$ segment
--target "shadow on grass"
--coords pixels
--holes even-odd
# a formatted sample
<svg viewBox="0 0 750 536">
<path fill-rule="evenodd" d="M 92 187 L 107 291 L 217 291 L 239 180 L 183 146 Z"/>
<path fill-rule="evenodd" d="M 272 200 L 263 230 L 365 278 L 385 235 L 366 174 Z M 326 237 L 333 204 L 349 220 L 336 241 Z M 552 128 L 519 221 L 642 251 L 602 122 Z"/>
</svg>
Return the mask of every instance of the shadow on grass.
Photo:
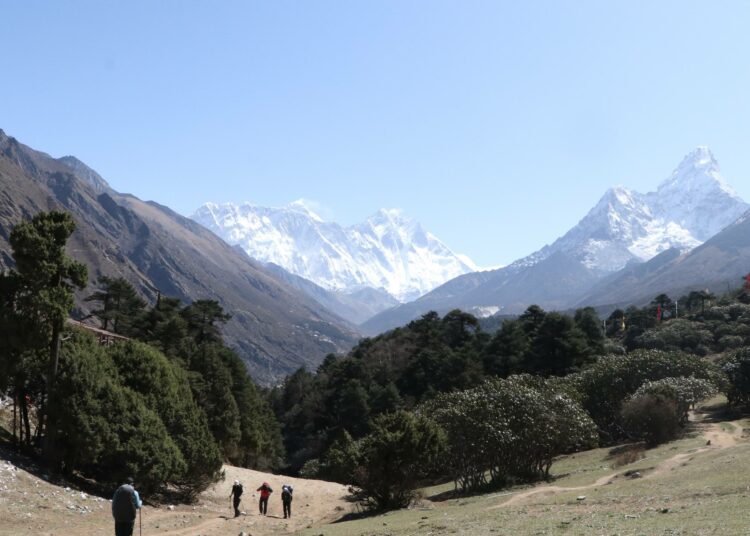
<svg viewBox="0 0 750 536">
<path fill-rule="evenodd" d="M 492 483 L 488 483 L 478 488 L 467 490 L 455 489 L 442 492 L 425 497 L 432 502 L 441 502 L 484 495 L 501 492 L 516 493 L 540 483 L 550 483 L 570 475 L 568 473 L 557 475 L 551 475 L 548 477 L 540 477 L 518 478 Z"/>
<path fill-rule="evenodd" d="M 365 509 L 355 512 L 351 512 L 346 514 L 332 522 L 332 524 L 359 520 L 378 516 L 392 512 L 400 511 L 399 509 L 387 510 Z"/>
<path fill-rule="evenodd" d="M 725 402 L 721 402 L 696 408 L 695 415 L 701 415 L 700 422 L 709 423 L 718 423 L 726 421 L 739 419 L 748 416 L 747 408 L 740 408 L 731 406 Z"/>
</svg>

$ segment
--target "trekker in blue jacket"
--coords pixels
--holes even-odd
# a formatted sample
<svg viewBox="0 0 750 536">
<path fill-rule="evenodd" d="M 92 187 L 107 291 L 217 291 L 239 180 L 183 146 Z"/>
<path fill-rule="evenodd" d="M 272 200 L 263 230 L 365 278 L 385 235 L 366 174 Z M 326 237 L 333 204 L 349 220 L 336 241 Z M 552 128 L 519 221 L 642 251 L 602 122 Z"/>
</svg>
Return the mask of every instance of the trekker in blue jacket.
<svg viewBox="0 0 750 536">
<path fill-rule="evenodd" d="M 134 488 L 134 479 L 131 477 L 126 480 L 126 483 L 120 486 L 115 492 L 112 499 L 112 513 L 115 523 L 115 536 L 132 536 L 137 512 L 142 506 L 142 502 L 138 493 Z"/>
</svg>

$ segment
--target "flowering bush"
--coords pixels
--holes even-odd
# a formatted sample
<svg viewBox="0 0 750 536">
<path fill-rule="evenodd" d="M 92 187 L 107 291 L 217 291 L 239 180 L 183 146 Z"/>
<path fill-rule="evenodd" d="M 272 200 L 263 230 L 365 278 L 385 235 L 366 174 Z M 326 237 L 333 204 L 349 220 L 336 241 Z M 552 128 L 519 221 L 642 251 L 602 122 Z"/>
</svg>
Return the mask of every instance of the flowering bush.
<svg viewBox="0 0 750 536">
<path fill-rule="evenodd" d="M 530 479 L 548 476 L 553 457 L 559 454 L 589 448 L 596 445 L 597 435 L 594 423 L 577 402 L 570 397 L 549 387 L 544 379 L 526 375 L 490 380 L 473 389 L 439 395 L 436 399 L 422 406 L 419 411 L 429 415 L 446 431 L 448 444 L 446 467 L 456 483 L 462 490 L 476 489 L 489 483 L 498 484 L 513 478 Z"/>
</svg>

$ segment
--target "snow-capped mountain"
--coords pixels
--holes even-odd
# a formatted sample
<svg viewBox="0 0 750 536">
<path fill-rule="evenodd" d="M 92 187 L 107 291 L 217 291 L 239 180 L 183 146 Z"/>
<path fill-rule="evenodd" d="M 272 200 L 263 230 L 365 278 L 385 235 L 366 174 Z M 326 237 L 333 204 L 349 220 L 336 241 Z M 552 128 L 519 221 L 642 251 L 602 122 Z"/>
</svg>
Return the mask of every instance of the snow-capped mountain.
<svg viewBox="0 0 750 536">
<path fill-rule="evenodd" d="M 382 209 L 361 223 L 350 227 L 344 227 L 334 222 L 325 221 L 302 202 L 298 201 L 281 208 L 262 207 L 246 203 L 241 205 L 205 203 L 190 218 L 211 230 L 230 244 L 239 246 L 250 256 L 260 261 L 274 263 L 329 290 L 352 291 L 365 287 L 383 289 L 401 301 L 414 299 L 452 278 L 478 269 L 469 258 L 454 253 L 438 239 L 397 209 Z"/>
<path fill-rule="evenodd" d="M 672 174 L 653 192 L 642 194 L 620 186 L 608 190 L 593 209 L 574 227 L 551 245 L 517 262 L 523 265 L 532 265 L 560 251 L 573 256 L 594 272 L 605 273 L 617 271 L 633 260 L 645 261 L 668 249 L 690 250 L 699 245 L 733 222 L 750 207 L 736 193 L 720 174 L 718 164 L 708 147 L 698 147 L 686 156 Z"/>
<path fill-rule="evenodd" d="M 597 283 L 614 274 L 632 268 L 629 264 L 647 261 L 673 248 L 671 259 L 680 251 L 692 250 L 738 220 L 750 207 L 734 191 L 721 176 L 717 162 L 707 147 L 699 147 L 686 156 L 669 177 L 652 192 L 642 194 L 623 187 L 611 188 L 577 225 L 551 244 L 498 270 L 466 274 L 448 282 L 414 301 L 379 313 L 360 326 L 367 333 L 374 334 L 401 325 L 431 310 L 443 313 L 455 308 L 478 312 L 496 310 L 503 313 L 519 313 L 532 303 L 554 309 L 563 309 L 588 303 L 584 300 Z"/>
</svg>

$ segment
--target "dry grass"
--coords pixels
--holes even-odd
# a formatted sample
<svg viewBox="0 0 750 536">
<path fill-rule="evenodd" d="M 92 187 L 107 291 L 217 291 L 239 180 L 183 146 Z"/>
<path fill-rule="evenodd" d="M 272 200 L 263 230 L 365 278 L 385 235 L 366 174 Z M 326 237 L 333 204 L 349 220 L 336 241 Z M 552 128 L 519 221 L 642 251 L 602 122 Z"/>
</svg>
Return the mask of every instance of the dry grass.
<svg viewBox="0 0 750 536">
<path fill-rule="evenodd" d="M 552 472 L 559 476 L 552 483 L 435 503 L 424 502 L 422 508 L 395 512 L 380 516 L 300 531 L 303 536 L 389 536 L 461 534 L 476 536 L 574 535 L 579 536 L 674 536 L 746 536 L 750 523 L 750 445 L 731 431 L 748 424 L 739 421 L 730 427 L 722 424 L 699 425 L 700 431 L 651 450 L 627 449 L 613 455 L 603 448 L 557 459 Z M 707 437 L 725 434 L 725 441 L 714 441 L 711 446 L 706 445 Z M 629 478 L 624 474 L 638 471 L 643 478 Z"/>
<path fill-rule="evenodd" d="M 646 457 L 646 447 L 642 444 L 634 444 L 630 445 L 626 445 L 624 448 L 613 449 L 609 452 L 612 459 L 612 466 L 616 468 L 631 464 Z"/>
</svg>

